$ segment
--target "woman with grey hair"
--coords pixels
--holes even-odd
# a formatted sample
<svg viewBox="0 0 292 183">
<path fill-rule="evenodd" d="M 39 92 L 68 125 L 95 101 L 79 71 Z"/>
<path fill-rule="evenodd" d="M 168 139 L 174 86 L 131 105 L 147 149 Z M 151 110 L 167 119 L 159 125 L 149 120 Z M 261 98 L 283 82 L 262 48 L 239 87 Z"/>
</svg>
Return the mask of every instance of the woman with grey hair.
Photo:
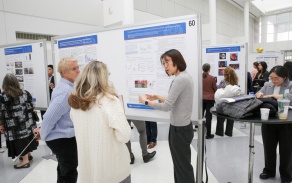
<svg viewBox="0 0 292 183">
<path fill-rule="evenodd" d="M 21 154 L 22 162 L 14 166 L 15 169 L 27 168 L 31 166 L 29 160 L 32 160 L 31 152 L 37 149 L 38 143 L 36 140 L 32 140 L 34 136 L 33 130 L 37 127 L 36 122 L 33 118 L 33 114 L 34 106 L 31 95 L 28 91 L 20 89 L 20 84 L 16 77 L 12 74 L 7 74 L 4 78 L 2 87 L 3 91 L 1 96 L 0 94 L 0 129 L 5 129 L 6 140 L 6 144 L 8 149 L 8 157 L 12 157 L 13 159 Z M 25 147 L 32 141 L 32 142 L 25 150 Z"/>
<path fill-rule="evenodd" d="M 206 115 L 205 113 L 206 119 L 206 124 L 207 130 L 206 139 L 210 139 L 214 138 L 214 135 L 212 134 L 211 133 L 212 119 L 212 115 L 210 111 L 211 107 L 213 107 L 215 102 L 214 95 L 217 89 L 215 77 L 209 74 L 210 72 L 210 64 L 206 63 L 202 66 L 203 74 L 203 97 L 203 117 L 206 110 Z"/>
<path fill-rule="evenodd" d="M 116 91 L 108 79 L 109 73 L 106 64 L 99 61 L 92 61 L 84 67 L 82 73 L 78 76 L 75 87 L 68 100 L 71 107 L 70 116 L 74 126 L 77 144 L 78 153 L 79 171 L 78 178 L 80 182 L 94 183 L 99 182 L 105 183 L 110 182 L 115 182 L 130 183 L 130 158 L 128 150 L 125 143 L 129 141 L 131 131 L 123 110 L 121 103 L 117 97 Z"/>
</svg>

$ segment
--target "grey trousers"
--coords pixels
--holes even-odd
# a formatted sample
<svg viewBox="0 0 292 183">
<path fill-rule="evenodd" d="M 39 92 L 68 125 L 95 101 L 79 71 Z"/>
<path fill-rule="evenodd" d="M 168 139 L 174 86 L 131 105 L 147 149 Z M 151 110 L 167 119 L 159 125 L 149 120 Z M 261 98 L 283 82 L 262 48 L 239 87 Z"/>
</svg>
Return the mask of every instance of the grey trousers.
<svg viewBox="0 0 292 183">
<path fill-rule="evenodd" d="M 122 181 L 119 183 L 131 183 L 131 175 L 130 175 L 127 177 Z"/>
<path fill-rule="evenodd" d="M 136 127 L 139 134 L 139 139 L 140 145 L 142 152 L 142 154 L 143 156 L 148 154 L 147 147 L 147 137 L 146 132 L 145 121 L 134 120 L 128 120 L 130 126 L 131 121 L 132 121 L 132 122 L 135 126 Z M 131 146 L 131 142 L 129 140 L 126 144 L 128 148 L 130 154 L 130 158 L 133 158 L 134 156 L 132 152 Z"/>
</svg>

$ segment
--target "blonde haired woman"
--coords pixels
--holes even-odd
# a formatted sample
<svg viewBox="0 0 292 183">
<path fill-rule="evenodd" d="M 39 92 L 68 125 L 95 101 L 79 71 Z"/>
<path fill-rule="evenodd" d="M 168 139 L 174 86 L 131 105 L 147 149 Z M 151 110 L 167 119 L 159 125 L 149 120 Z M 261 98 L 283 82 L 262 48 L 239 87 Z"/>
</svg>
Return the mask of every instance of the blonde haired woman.
<svg viewBox="0 0 292 183">
<path fill-rule="evenodd" d="M 93 61 L 85 66 L 82 73 L 78 76 L 73 93 L 69 97 L 69 104 L 72 108 L 70 114 L 74 126 L 78 150 L 79 174 L 79 182 L 94 183 L 99 182 L 116 183 L 121 182 L 125 183 L 131 182 L 130 175 L 130 162 L 129 153 L 125 143 L 129 141 L 131 131 L 123 111 L 122 106 L 118 98 L 113 86 L 109 83 L 108 78 L 109 73 L 106 64 L 98 61 Z"/>
<path fill-rule="evenodd" d="M 233 71 L 232 67 L 229 66 L 225 68 L 224 71 L 223 76 L 224 74 L 224 78 L 219 84 L 218 89 L 220 88 L 224 88 L 228 85 L 238 85 L 238 77 L 234 70 Z M 219 117 L 217 117 L 216 135 L 220 136 L 224 136 L 224 124 L 225 118 Z M 233 131 L 234 120 L 227 119 L 225 131 L 225 135 L 232 137 Z"/>
</svg>

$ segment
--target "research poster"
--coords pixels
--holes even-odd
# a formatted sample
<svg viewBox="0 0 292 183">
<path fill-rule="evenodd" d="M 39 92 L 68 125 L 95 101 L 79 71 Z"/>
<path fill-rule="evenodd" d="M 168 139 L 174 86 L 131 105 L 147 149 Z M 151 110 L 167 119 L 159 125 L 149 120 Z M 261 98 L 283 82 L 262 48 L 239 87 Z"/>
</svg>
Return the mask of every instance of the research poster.
<svg viewBox="0 0 292 183">
<path fill-rule="evenodd" d="M 95 33 L 85 33 L 73 36 L 62 36 L 53 38 L 54 49 L 53 53 L 54 65 L 57 66 L 60 59 L 68 56 L 77 58 L 81 73 L 83 67 L 92 60 L 96 60 L 101 61 L 107 64 L 108 69 L 111 73 L 109 79 L 115 87 L 118 94 L 122 99 L 126 115 L 130 119 L 142 120 L 169 121 L 169 112 L 155 110 L 149 106 L 139 103 L 138 99 L 139 95 L 152 94 L 167 96 L 172 81 L 175 76 L 168 76 L 160 60 L 160 56 L 166 51 L 173 49 L 179 50 L 182 54 L 187 64 L 187 72 L 189 72 L 193 79 L 195 87 L 193 105 L 194 105 L 192 117 L 193 122 L 198 120 L 198 107 L 199 90 L 198 75 L 201 71 L 200 67 L 201 38 L 198 30 L 200 25 L 197 15 L 189 15 L 191 16 L 178 17 L 137 25 L 133 25 L 103 29 Z M 56 74 L 56 81 L 60 80 L 60 75 Z"/>
<path fill-rule="evenodd" d="M 203 62 L 205 63 L 209 63 L 211 66 L 210 74 L 216 77 L 217 82 L 217 86 L 224 78 L 224 69 L 228 66 L 232 67 L 236 73 L 239 79 L 239 83 L 238 84 L 242 91 L 245 91 L 245 80 L 246 82 L 245 77 L 246 76 L 245 71 L 246 70 L 245 65 L 246 61 L 245 50 L 245 46 L 243 45 L 236 45 L 232 46 L 224 46 L 212 47 L 204 48 L 203 51 Z"/>
<path fill-rule="evenodd" d="M 1 72 L 4 72 L 6 74 L 14 74 L 19 82 L 22 89 L 27 90 L 32 96 L 35 103 L 35 107 L 39 109 L 44 109 L 48 107 L 48 100 L 47 91 L 48 87 L 46 83 L 47 79 L 47 63 L 45 57 L 45 45 L 43 41 L 40 41 L 29 44 L 12 46 L 6 46 L 0 47 L 1 52 L 0 57 L 5 63 L 5 67 L 3 70 L 1 67 Z"/>
<path fill-rule="evenodd" d="M 59 40 L 57 45 L 59 51 L 55 54 L 57 54 L 56 59 L 59 60 L 62 58 L 67 57 L 72 57 L 78 60 L 78 64 L 81 71 L 85 65 L 89 62 L 97 59 L 97 51 L 98 39 L 97 35 L 88 35 L 86 36 L 78 37 L 74 38 Z"/>
<path fill-rule="evenodd" d="M 186 51 L 186 22 L 181 23 L 171 24 L 128 30 L 124 31 L 125 48 L 127 71 L 127 80 L 129 101 L 128 99 L 127 107 L 132 108 L 152 109 L 152 108 L 143 104 L 139 104 L 138 99 L 137 101 L 139 95 L 152 94 L 167 96 L 171 82 L 174 78 L 174 76 L 170 77 L 166 75 L 164 67 L 161 64 L 160 57 L 163 52 L 174 48 L 178 49 L 183 55 Z"/>
</svg>

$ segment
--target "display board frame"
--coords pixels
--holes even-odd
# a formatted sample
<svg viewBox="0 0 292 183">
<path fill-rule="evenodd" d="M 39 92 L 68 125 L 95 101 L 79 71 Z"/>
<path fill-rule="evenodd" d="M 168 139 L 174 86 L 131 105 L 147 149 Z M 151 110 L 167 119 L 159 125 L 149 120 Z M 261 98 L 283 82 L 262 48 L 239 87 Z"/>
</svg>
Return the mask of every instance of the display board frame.
<svg viewBox="0 0 292 183">
<path fill-rule="evenodd" d="M 0 45 L 1 74 L 0 75 L 3 79 L 7 73 L 11 73 L 15 75 L 20 83 L 22 88 L 27 91 L 31 93 L 35 105 L 35 109 L 44 110 L 48 107 L 50 99 L 49 98 L 49 88 L 48 84 L 47 63 L 47 57 L 46 40 L 43 39 L 41 40 L 15 43 L 15 44 Z M 1 84 L 2 86 L 2 79 Z"/>
<path fill-rule="evenodd" d="M 134 63 L 128 60 L 134 60 L 138 62 L 142 65 L 139 69 L 145 67 L 149 68 L 153 67 L 158 74 L 165 74 L 164 69 L 158 68 L 160 63 L 160 55 L 171 48 L 178 49 L 183 55 L 188 65 L 187 72 L 191 74 L 195 85 L 195 90 L 193 102 L 193 110 L 191 120 L 196 121 L 202 118 L 202 103 L 201 99 L 202 93 L 201 64 L 201 22 L 199 14 L 170 18 L 138 24 L 129 25 L 110 28 L 101 29 L 94 31 L 54 37 L 52 39 L 52 55 L 54 67 L 56 68 L 62 56 L 69 56 L 77 58 L 81 70 L 86 62 L 90 61 L 90 59 L 102 61 L 106 63 L 111 73 L 110 80 L 114 83 L 119 95 L 123 95 L 125 113 L 128 119 L 154 121 L 169 122 L 169 112 L 165 112 L 151 109 L 143 104 L 134 104 L 129 101 L 138 99 L 138 95 L 142 95 L 146 93 L 148 88 L 154 85 L 149 82 L 151 75 L 145 70 L 145 75 L 142 74 L 130 75 L 129 72 L 134 72 L 137 67 Z M 140 50 L 144 49 L 155 50 L 154 53 L 150 51 L 147 55 L 143 54 L 131 56 L 135 53 L 135 46 L 138 46 Z M 160 29 L 167 29 L 172 31 L 174 30 L 165 26 L 177 26 L 178 28 L 173 32 L 160 32 Z M 165 80 L 164 90 L 168 91 L 172 78 Z M 150 47 L 157 47 L 156 43 L 159 44 L 164 44 L 164 48 L 158 51 Z M 153 29 L 157 29 L 157 35 L 151 36 L 145 34 L 148 30 L 155 34 Z M 62 76 L 55 72 L 55 82 L 57 83 Z M 146 74 L 148 78 L 146 84 L 142 82 Z M 128 87 L 130 80 L 135 82 L 132 87 Z M 144 65 L 147 59 L 153 63 Z M 171 45 L 166 45 L 167 40 Z M 159 40 L 157 43 L 153 39 Z M 132 48 L 133 53 L 129 53 Z M 136 81 L 140 81 L 136 86 Z M 155 58 L 155 61 L 149 58 Z M 132 68 L 131 64 L 136 66 Z M 143 37 L 139 37 L 142 33 Z M 92 51 L 96 48 L 96 52 Z"/>
<path fill-rule="evenodd" d="M 224 79 L 223 72 L 226 67 L 229 66 L 233 67 L 239 79 L 238 84 L 241 90 L 241 94 L 246 94 L 247 90 L 247 75 L 248 51 L 247 53 L 248 48 L 248 44 L 247 43 L 243 43 L 241 44 L 235 44 L 221 45 L 207 46 L 203 47 L 202 51 L 202 55 L 203 63 L 209 63 L 211 66 L 210 75 L 216 77 L 217 82 L 217 86 L 220 82 L 220 81 Z"/>
</svg>

